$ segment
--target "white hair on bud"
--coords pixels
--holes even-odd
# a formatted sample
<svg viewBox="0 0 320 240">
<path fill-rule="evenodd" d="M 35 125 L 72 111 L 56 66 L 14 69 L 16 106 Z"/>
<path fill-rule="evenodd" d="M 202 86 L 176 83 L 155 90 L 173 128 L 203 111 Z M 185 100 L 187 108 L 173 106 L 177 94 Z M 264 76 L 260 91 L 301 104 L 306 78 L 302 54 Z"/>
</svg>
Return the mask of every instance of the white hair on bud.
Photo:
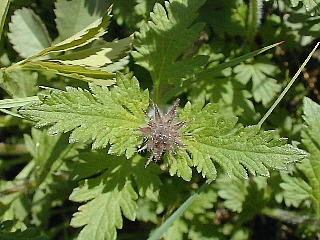
<svg viewBox="0 0 320 240">
<path fill-rule="evenodd" d="M 257 3 L 257 27 L 259 27 L 260 26 L 263 12 L 263 0 L 258 0 L 256 1 Z"/>
</svg>

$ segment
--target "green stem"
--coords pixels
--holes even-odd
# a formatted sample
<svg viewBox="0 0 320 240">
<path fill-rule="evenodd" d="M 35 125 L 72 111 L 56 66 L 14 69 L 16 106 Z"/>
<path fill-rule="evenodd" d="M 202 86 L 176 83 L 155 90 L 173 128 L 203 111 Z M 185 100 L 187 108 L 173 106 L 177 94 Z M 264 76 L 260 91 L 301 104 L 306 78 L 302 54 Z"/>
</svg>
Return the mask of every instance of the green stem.
<svg viewBox="0 0 320 240">
<path fill-rule="evenodd" d="M 298 70 L 294 76 L 282 92 L 270 108 L 260 121 L 259 120 L 258 126 L 261 128 L 262 125 L 265 121 L 271 114 L 272 112 L 283 98 L 295 81 L 299 75 L 310 59 L 318 47 L 320 43 L 320 42 L 318 42 L 306 59 Z"/>
<path fill-rule="evenodd" d="M 6 68 L 2 68 L 7 72 L 10 72 L 16 70 L 16 69 L 20 69 L 23 64 L 33 59 L 33 57 L 28 57 L 30 58 L 24 59 Z"/>
<path fill-rule="evenodd" d="M 10 0 L 1 0 L 0 7 L 0 40 L 1 38 L 3 29 L 6 18 L 10 4 Z"/>
<path fill-rule="evenodd" d="M 318 223 L 319 221 L 320 223 L 320 205 L 319 203 L 320 199 L 313 196 L 311 198 L 315 205 L 315 210 Z"/>
<path fill-rule="evenodd" d="M 13 71 L 17 69 L 21 69 L 23 65 L 24 64 L 28 62 L 32 61 L 32 60 L 37 58 L 43 56 L 43 51 L 35 55 L 31 56 L 16 63 L 15 63 L 8 67 L 1 68 L 1 70 L 3 70 L 7 72 Z"/>
<path fill-rule="evenodd" d="M 286 223 L 297 225 L 302 224 L 307 224 L 305 223 L 311 224 L 315 224 L 318 222 L 317 219 L 314 218 L 309 216 L 310 215 L 303 215 L 296 213 L 298 212 L 293 212 L 281 209 L 273 208 L 264 208 L 262 211 L 263 214 L 270 217 L 274 218 Z"/>
<path fill-rule="evenodd" d="M 180 217 L 183 213 L 194 201 L 207 187 L 211 184 L 212 180 L 207 180 L 201 187 L 184 202 L 168 219 L 154 232 L 152 236 L 147 239 L 150 240 L 158 240 L 168 229 L 174 222 L 176 220 Z"/>
<path fill-rule="evenodd" d="M 260 21 L 260 17 L 261 15 L 260 10 L 261 0 L 251 0 L 249 3 L 248 13 L 247 20 L 247 38 L 248 46 L 253 47 L 254 40 L 256 35 L 256 31 Z"/>
</svg>

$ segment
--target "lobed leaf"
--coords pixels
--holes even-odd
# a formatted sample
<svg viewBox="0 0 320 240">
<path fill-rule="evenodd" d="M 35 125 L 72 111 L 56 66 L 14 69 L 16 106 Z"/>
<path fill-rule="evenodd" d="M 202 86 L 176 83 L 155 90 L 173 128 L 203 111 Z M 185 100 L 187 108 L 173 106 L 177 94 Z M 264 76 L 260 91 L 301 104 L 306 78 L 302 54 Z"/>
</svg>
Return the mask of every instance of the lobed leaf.
<svg viewBox="0 0 320 240">
<path fill-rule="evenodd" d="M 279 70 L 276 66 L 269 63 L 260 62 L 252 64 L 241 64 L 235 67 L 234 71 L 236 74 L 235 78 L 240 82 L 244 84 L 248 83 L 251 78 L 252 82 L 252 94 L 256 102 L 261 102 L 265 106 L 273 100 L 276 95 L 281 89 L 281 87 L 273 77 Z"/>
<path fill-rule="evenodd" d="M 17 70 L 17 71 L 8 72 L 4 72 L 3 77 L 3 79 L 0 75 L 0 87 L 4 89 L 11 97 L 16 98 L 21 98 L 30 96 L 34 96 L 38 92 L 38 88 L 37 84 L 38 74 L 35 72 L 25 71 L 21 71 Z"/>
<path fill-rule="evenodd" d="M 115 40 L 112 42 L 105 43 L 101 45 L 69 54 L 49 59 L 51 61 L 55 61 L 65 65 L 75 65 L 87 67 L 100 67 L 105 66 L 111 64 L 116 61 L 125 56 L 126 51 L 128 51 L 132 42 L 132 37 L 128 37 L 120 40 Z"/>
<path fill-rule="evenodd" d="M 48 213 L 48 209 L 54 207 L 68 197 L 75 184 L 71 181 L 67 181 L 64 174 L 66 170 L 64 163 L 68 158 L 72 158 L 78 154 L 78 149 L 82 146 L 79 144 L 68 144 L 68 136 L 61 134 L 53 136 L 48 136 L 46 130 L 41 131 L 32 127 L 30 136 L 26 134 L 24 136 L 25 144 L 32 157 L 31 164 L 32 162 L 34 168 L 30 177 L 33 181 L 34 189 L 31 190 L 33 193 L 31 200 L 30 213 L 31 211 L 32 221 L 36 226 L 48 224 L 49 219 L 52 215 Z"/>
<path fill-rule="evenodd" d="M 140 158 L 134 158 L 132 159 L 133 163 L 133 168 L 132 173 L 135 181 L 137 185 L 139 195 L 143 197 L 145 197 L 153 201 L 157 202 L 158 200 L 159 192 L 159 188 L 161 184 L 161 182 L 158 176 L 156 175 L 161 171 L 153 166 L 148 167 L 148 172 L 145 167 L 145 163 L 143 160 L 142 162 Z M 157 169 L 158 171 L 155 170 Z"/>
<path fill-rule="evenodd" d="M 176 236 L 181 238 L 184 231 L 180 231 L 183 229 L 179 229 L 181 225 L 180 224 L 180 223 L 184 224 L 184 221 L 181 221 L 179 218 L 195 201 L 204 190 L 209 186 L 212 181 L 213 180 L 207 180 L 202 186 L 185 201 L 184 202 L 165 222 L 154 232 L 153 232 L 152 236 L 147 239 L 150 240 L 155 240 L 160 239 L 161 236 L 165 233 L 166 233 L 169 228 L 173 225 L 178 222 L 178 224 L 173 227 L 172 232 L 174 234 L 179 234 Z M 176 185 L 178 186 L 175 186 L 175 189 L 180 187 L 180 185 Z M 214 199 L 216 199 L 216 196 L 214 196 Z M 192 211 L 193 206 L 190 210 Z M 171 237 L 171 235 L 168 236 Z"/>
<path fill-rule="evenodd" d="M 248 194 L 247 188 L 248 186 L 246 182 L 245 183 L 243 179 L 235 178 L 231 178 L 226 175 L 222 175 L 221 177 L 217 178 L 216 185 L 218 189 L 218 196 L 223 199 L 224 199 L 224 206 L 234 212 L 238 212 L 238 213 L 242 212 L 243 206 L 243 204 Z"/>
<path fill-rule="evenodd" d="M 255 217 L 261 213 L 261 212 L 266 206 L 268 202 L 268 195 L 266 187 L 267 183 L 266 185 L 266 178 L 261 177 L 259 178 L 254 178 L 247 180 L 243 180 L 247 182 L 248 182 L 246 198 L 242 204 L 242 211 L 239 215 L 239 219 L 238 223 L 242 225 L 241 223 L 245 223 L 250 221 L 254 219 Z M 265 183 L 263 186 L 260 186 L 260 182 Z"/>
<path fill-rule="evenodd" d="M 19 112 L 24 116 L 37 122 L 36 127 L 47 126 L 51 126 L 48 131 L 51 135 L 63 132 L 72 132 L 69 139 L 70 142 L 84 142 L 93 141 L 92 149 L 105 148 L 110 142 L 109 154 L 126 154 L 128 159 L 136 152 L 136 148 L 141 142 L 137 128 L 145 123 L 145 116 L 144 112 L 147 108 L 149 104 L 149 96 L 148 91 L 140 91 L 139 84 L 136 78 L 123 75 L 119 73 L 117 76 L 117 86 L 110 88 L 90 85 L 91 91 L 68 87 L 66 92 L 58 90 L 53 90 L 50 95 L 43 97 L 40 102 L 21 108 Z"/>
<path fill-rule="evenodd" d="M 137 206 L 136 217 L 138 221 L 148 222 L 151 222 L 155 224 L 159 221 L 158 220 L 156 209 L 156 203 L 150 201 L 150 200 L 143 198 L 139 198 L 137 202 L 138 208 Z"/>
<path fill-rule="evenodd" d="M 303 110 L 304 114 L 303 117 L 306 123 L 306 125 L 301 133 L 302 141 L 306 148 L 310 154 L 309 158 L 302 161 L 302 163 L 298 165 L 298 169 L 302 171 L 306 177 L 308 182 L 306 183 L 304 180 L 295 178 L 287 181 L 290 185 L 283 185 L 288 192 L 288 188 L 300 189 L 304 190 L 304 196 L 303 200 L 308 199 L 312 199 L 314 206 L 316 210 L 317 218 L 320 219 L 320 163 L 319 159 L 320 153 L 320 142 L 319 138 L 320 130 L 320 125 L 318 120 L 320 117 L 320 106 L 308 98 L 304 98 L 303 103 Z M 291 194 L 286 192 L 286 195 Z M 295 185 L 295 188 L 292 186 Z"/>
<path fill-rule="evenodd" d="M 320 1 L 318 0 L 290 0 L 291 3 L 293 7 L 299 6 L 297 5 L 301 2 L 302 2 L 308 12 L 310 12 L 312 16 L 316 13 L 319 13 L 320 11 Z"/>
<path fill-rule="evenodd" d="M 285 204 L 289 207 L 291 206 L 298 207 L 304 201 L 308 199 L 309 199 L 312 194 L 312 190 L 311 186 L 309 186 L 307 182 L 300 178 L 293 177 L 286 174 L 281 174 L 281 177 L 283 181 L 280 185 L 280 186 L 284 191 L 283 195 Z"/>
<path fill-rule="evenodd" d="M 18 239 L 23 240 L 29 240 L 33 239 L 34 240 L 49 240 L 49 237 L 42 232 L 41 229 L 38 229 L 33 227 L 27 228 L 22 231 L 20 230 L 12 231 L 12 225 L 13 225 L 15 221 L 11 220 L 7 220 L 0 223 L 0 239 L 7 240 L 14 240 Z"/>
<path fill-rule="evenodd" d="M 188 233 L 188 226 L 186 222 L 181 219 L 176 219 L 178 220 L 174 221 L 170 228 L 166 231 L 163 237 L 165 239 L 170 239 L 183 240 L 184 238 L 184 234 Z"/>
<path fill-rule="evenodd" d="M 109 8 L 103 15 L 103 16 L 92 23 L 85 28 L 80 31 L 72 36 L 66 39 L 61 42 L 54 45 L 50 47 L 45 49 L 36 55 L 32 56 L 34 58 L 50 54 L 56 52 L 63 52 L 77 48 L 85 45 L 97 39 L 106 33 L 106 30 L 109 25 L 111 16 L 110 14 L 111 12 L 111 8 Z"/>
<path fill-rule="evenodd" d="M 304 114 L 303 117 L 307 125 L 304 129 L 303 133 L 302 131 L 303 142 L 306 146 L 311 153 L 317 149 L 313 148 L 319 146 L 320 142 L 319 138 L 320 132 L 320 127 L 318 119 L 319 119 L 320 113 L 320 106 L 309 98 L 305 97 L 303 101 L 303 110 Z M 319 179 L 320 179 L 320 169 L 317 174 Z"/>
<path fill-rule="evenodd" d="M 37 54 L 43 50 L 51 45 L 51 40 L 45 26 L 39 17 L 30 9 L 23 8 L 15 11 L 11 21 L 9 24 L 9 31 L 8 36 L 11 43 L 14 49 L 18 52 L 21 57 L 26 58 Z"/>
<path fill-rule="evenodd" d="M 214 94 L 215 99 L 221 99 L 217 96 L 222 95 L 226 90 L 221 91 L 220 87 L 225 84 L 226 88 L 230 88 L 230 85 L 240 84 L 234 81 L 229 84 L 225 82 L 230 80 L 230 78 L 226 79 L 227 78 L 220 79 L 223 70 L 232 67 L 236 66 L 244 61 L 260 54 L 283 43 L 284 42 L 280 42 L 262 48 L 251 52 L 242 56 L 233 59 L 219 64 L 215 66 L 206 68 L 195 72 L 195 76 L 187 78 L 183 81 L 181 85 L 176 85 L 164 93 L 163 94 L 163 99 L 170 99 L 183 89 L 189 89 L 192 91 L 197 88 L 203 93 L 205 88 L 212 89 L 211 85 L 214 85 L 214 90 L 218 92 L 219 95 L 217 95 L 211 92 L 208 94 Z M 253 105 L 251 102 L 247 102 L 248 93 L 245 94 L 247 95 L 243 100 L 243 98 L 237 89 L 236 94 L 240 97 L 240 101 L 246 101 L 245 106 L 250 108 L 250 113 L 252 113 Z M 231 86 L 231 88 L 239 88 L 238 86 L 235 87 Z M 233 93 L 229 96 L 234 95 Z M 230 91 L 229 89 L 226 91 Z M 213 100 L 214 102 L 217 100 Z M 249 104 L 250 106 L 246 106 Z"/>
<path fill-rule="evenodd" d="M 26 202 L 27 197 L 20 191 L 12 191 L 16 186 L 21 187 L 22 181 L 18 179 L 14 179 L 13 181 L 9 181 L 1 180 L 0 183 L 0 190 L 2 194 L 0 201 L 0 209 L 1 213 L 0 217 L 0 221 L 12 220 L 16 220 L 14 226 L 12 226 L 11 231 L 19 229 L 23 229 L 27 226 L 22 222 L 25 221 L 28 216 L 28 206 Z"/>
<path fill-rule="evenodd" d="M 177 152 L 177 154 L 169 156 L 170 160 L 170 167 L 169 172 L 172 176 L 176 174 L 177 174 L 178 177 L 182 177 L 184 180 L 189 181 L 191 180 L 192 176 L 192 170 L 190 167 L 192 166 L 192 162 L 188 154 L 185 150 L 181 149 L 180 148 Z"/>
<path fill-rule="evenodd" d="M 200 31 L 202 30 L 204 25 L 202 23 L 192 24 L 197 16 L 196 11 L 206 2 L 202 0 L 197 1 L 187 0 L 172 0 L 165 3 L 165 9 L 160 3 L 155 3 L 153 11 L 150 15 L 151 21 L 141 23 L 140 31 L 136 34 L 137 38 L 134 44 L 136 50 L 132 54 L 136 61 L 136 63 L 145 68 L 150 72 L 154 84 L 173 83 L 179 84 L 184 77 L 193 73 L 195 68 L 205 64 L 208 58 L 204 56 L 188 57 L 180 61 L 177 60 L 181 55 L 192 47 L 194 42 L 199 36 Z"/>
<path fill-rule="evenodd" d="M 204 192 L 197 197 L 192 203 L 185 211 L 184 214 L 183 213 L 185 219 L 190 220 L 194 219 L 196 215 L 206 215 L 207 211 L 213 208 L 214 206 L 214 204 L 217 200 L 218 195 L 211 189 L 207 190 L 209 191 Z"/>
<path fill-rule="evenodd" d="M 107 156 L 102 157 L 102 153 L 88 153 L 84 159 L 81 155 L 80 159 L 86 161 L 81 163 L 82 167 L 74 169 L 73 175 L 85 173 L 82 170 L 95 168 L 94 169 L 98 170 L 95 165 L 103 166 L 98 173 L 90 170 L 93 175 L 100 173 L 98 177 L 87 179 L 81 183 L 79 187 L 74 190 L 69 199 L 78 202 L 86 202 L 79 208 L 79 212 L 75 213 L 71 221 L 72 227 L 80 227 L 84 226 L 79 235 L 78 239 L 116 239 L 116 229 L 121 229 L 123 224 L 122 215 L 131 220 L 135 220 L 137 205 L 136 201 L 138 196 L 130 179 L 135 177 L 138 187 L 140 196 L 153 192 L 157 194 L 160 183 L 159 177 L 144 168 L 144 159 L 138 156 L 129 161 L 123 157 Z M 142 192 L 140 186 L 142 181 L 146 181 L 142 183 L 144 189 Z M 140 173 L 136 173 L 144 171 L 145 175 L 142 177 Z"/>
<path fill-rule="evenodd" d="M 37 102 L 40 99 L 36 96 L 31 97 L 20 98 L 12 99 L 8 99 L 0 100 L 0 109 L 4 109 L 8 108 L 19 107 L 30 104 L 31 103 Z"/>
<path fill-rule="evenodd" d="M 180 119 L 188 123 L 186 127 L 183 131 L 182 141 L 185 145 L 185 149 L 191 156 L 192 163 L 203 176 L 212 179 L 216 178 L 216 169 L 213 162 L 217 163 L 226 171 L 229 176 L 233 175 L 244 178 L 248 178 L 247 171 L 254 175 L 270 176 L 267 167 L 269 167 L 280 170 L 286 169 L 286 164 L 298 161 L 306 156 L 305 152 L 285 143 L 285 139 L 276 139 L 273 131 L 260 131 L 259 126 L 240 127 L 236 127 L 237 118 L 229 114 L 224 112 L 222 107 L 217 104 L 207 104 L 203 109 L 201 104 L 193 105 L 188 102 L 180 115 Z"/>
<path fill-rule="evenodd" d="M 103 15 L 104 11 L 106 11 L 108 6 L 107 2 L 103 0 L 90 1 L 82 0 L 56 0 L 55 3 L 55 7 L 54 12 L 56 16 L 55 20 L 59 34 L 59 39 L 64 40 L 70 37 L 83 29 Z"/>
<path fill-rule="evenodd" d="M 127 219 L 134 221 L 135 217 L 135 211 L 137 206 L 135 200 L 137 199 L 137 195 L 134 191 L 130 183 L 126 183 L 122 189 L 115 189 L 109 192 L 100 194 L 95 198 L 87 203 L 79 207 L 79 212 L 74 214 L 72 219 L 70 225 L 74 227 L 81 227 L 85 225 L 78 236 L 78 240 L 97 239 L 95 240 L 116 239 L 116 228 L 121 229 L 123 225 L 121 211 Z M 76 189 L 70 197 L 70 200 L 77 201 L 77 191 Z"/>
<path fill-rule="evenodd" d="M 205 69 L 205 70 L 198 73 L 197 74 L 197 78 L 200 79 L 206 79 L 210 80 L 214 75 L 220 74 L 220 72 L 224 69 L 231 67 L 238 66 L 240 63 L 245 61 L 246 60 L 256 56 L 277 46 L 283 43 L 284 42 L 279 42 L 262 48 L 251 52 L 244 55 L 225 62 L 213 67 Z"/>
<path fill-rule="evenodd" d="M 93 83 L 97 85 L 104 86 L 109 86 L 115 84 L 115 80 L 112 79 L 115 77 L 115 73 L 92 69 L 86 67 L 75 65 L 66 65 L 55 62 L 45 61 L 31 61 L 26 63 L 22 67 L 23 69 L 43 71 L 48 71 L 63 76 L 78 79 L 89 83 Z"/>
<path fill-rule="evenodd" d="M 306 179 L 302 179 L 301 177 L 292 176 L 285 174 L 281 175 L 283 181 L 280 185 L 283 190 L 284 190 L 283 195 L 286 205 L 289 206 L 299 207 L 305 200 L 312 200 L 316 210 L 317 218 L 320 218 L 320 163 L 319 159 L 320 153 L 320 142 L 319 138 L 320 130 L 320 125 L 318 120 L 320 117 L 320 106 L 309 98 L 305 97 L 303 101 L 303 117 L 306 123 L 301 134 L 303 143 L 310 154 L 308 158 L 304 159 L 300 164 L 297 164 L 297 168 L 305 175 Z"/>
</svg>

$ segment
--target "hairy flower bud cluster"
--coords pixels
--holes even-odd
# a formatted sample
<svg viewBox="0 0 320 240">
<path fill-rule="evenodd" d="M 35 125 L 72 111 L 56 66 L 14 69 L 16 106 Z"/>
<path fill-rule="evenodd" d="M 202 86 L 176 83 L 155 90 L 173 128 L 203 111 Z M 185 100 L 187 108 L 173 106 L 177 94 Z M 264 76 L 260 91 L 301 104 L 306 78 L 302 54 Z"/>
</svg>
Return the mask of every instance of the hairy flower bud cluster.
<svg viewBox="0 0 320 240">
<path fill-rule="evenodd" d="M 141 127 L 137 129 L 142 132 L 142 137 L 146 139 L 146 145 L 138 149 L 138 153 L 139 152 L 146 150 L 152 153 L 145 166 L 147 166 L 153 159 L 156 163 L 166 151 L 174 152 L 176 147 L 184 147 L 184 145 L 180 139 L 180 133 L 177 131 L 186 124 L 184 121 L 174 123 L 175 118 L 178 116 L 176 111 L 180 101 L 180 99 L 177 99 L 170 110 L 163 116 L 157 104 L 153 103 L 154 113 L 154 117 L 150 118 L 148 122 L 146 127 Z"/>
</svg>

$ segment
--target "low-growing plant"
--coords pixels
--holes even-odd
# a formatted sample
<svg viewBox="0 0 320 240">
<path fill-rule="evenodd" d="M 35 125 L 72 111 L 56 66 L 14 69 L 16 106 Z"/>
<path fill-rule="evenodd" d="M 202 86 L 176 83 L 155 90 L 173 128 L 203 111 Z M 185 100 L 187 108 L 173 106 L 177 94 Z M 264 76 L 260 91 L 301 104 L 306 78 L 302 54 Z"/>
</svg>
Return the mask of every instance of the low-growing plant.
<svg viewBox="0 0 320 240">
<path fill-rule="evenodd" d="M 300 238 L 313 239 L 320 235 L 320 171 L 319 164 L 320 107 L 313 99 L 320 99 L 316 82 L 318 71 L 305 68 L 308 61 L 319 63 L 317 59 L 310 60 L 319 45 L 314 43 L 319 36 L 311 30 L 318 26 L 319 1 L 289 1 L 229 0 L 221 2 L 207 0 L 133 1 L 114 1 L 61 0 L 33 3 L 4 0 L 0 4 L 0 65 L 1 109 L 0 126 L 3 131 L 0 147 L 0 170 L 3 176 L 0 183 L 0 239 L 147 239 L 281 239 Z M 294 83 L 302 72 L 307 84 Z M 301 26 L 302 20 L 309 23 L 308 28 Z M 268 226 L 275 230 L 263 232 Z"/>
</svg>

